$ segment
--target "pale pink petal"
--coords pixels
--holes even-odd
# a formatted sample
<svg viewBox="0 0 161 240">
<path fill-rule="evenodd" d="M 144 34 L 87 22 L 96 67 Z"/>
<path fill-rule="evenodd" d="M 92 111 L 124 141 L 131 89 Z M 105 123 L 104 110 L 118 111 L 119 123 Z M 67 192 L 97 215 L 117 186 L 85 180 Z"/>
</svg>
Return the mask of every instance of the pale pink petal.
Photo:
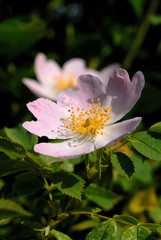
<svg viewBox="0 0 161 240">
<path fill-rule="evenodd" d="M 94 145 L 90 138 L 89 137 L 85 138 L 85 136 L 81 136 L 81 139 L 75 139 L 69 140 L 59 143 L 41 143 L 34 146 L 34 150 L 39 153 L 55 157 L 66 159 L 70 159 L 78 157 L 84 155 L 88 153 L 96 150 Z"/>
<path fill-rule="evenodd" d="M 23 81 L 22 82 L 29 88 L 31 92 L 33 92 L 36 96 L 41 97 L 50 98 L 48 99 L 56 100 L 58 94 L 54 93 L 54 89 L 48 85 L 47 87 L 47 85 L 45 86 L 40 83 L 39 82 L 32 79 L 25 78 L 21 80 Z"/>
<path fill-rule="evenodd" d="M 63 107 L 68 109 L 72 106 L 73 107 L 83 107 L 81 101 L 81 99 L 79 99 L 78 92 L 76 88 L 68 88 L 60 92 L 59 96 L 58 94 L 57 104 L 63 106 Z"/>
<path fill-rule="evenodd" d="M 143 74 L 140 72 L 135 73 L 131 82 L 129 76 L 126 70 L 122 69 L 117 69 L 114 73 L 112 77 L 111 77 L 107 86 L 107 90 L 105 99 L 104 100 L 104 106 L 108 107 L 111 106 L 112 108 L 111 113 L 111 117 L 108 123 L 112 123 L 117 121 L 123 117 L 126 113 L 128 113 L 135 104 L 140 97 L 142 89 L 143 89 L 145 83 Z"/>
<path fill-rule="evenodd" d="M 72 132 L 67 131 L 61 118 L 65 118 L 69 117 L 69 112 L 61 106 L 57 105 L 56 103 L 44 98 L 40 98 L 36 100 L 27 104 L 28 109 L 30 110 L 32 114 L 36 117 L 38 121 L 34 122 L 34 121 L 24 123 L 23 126 L 25 128 L 29 131 L 39 136 L 46 136 L 49 138 L 65 138 L 69 137 L 69 134 L 71 137 Z"/>
<path fill-rule="evenodd" d="M 38 80 L 43 83 L 53 83 L 54 86 L 54 78 L 60 74 L 61 70 L 59 65 L 53 60 L 47 60 L 46 55 L 42 53 L 38 53 L 35 59 L 35 70 Z"/>
<path fill-rule="evenodd" d="M 141 117 L 137 117 L 129 120 L 126 120 L 122 122 L 110 125 L 105 126 L 105 127 L 103 130 L 103 135 L 96 135 L 95 142 L 96 149 L 97 149 L 114 144 L 115 142 L 119 141 L 128 135 L 132 132 L 133 132 L 140 122 L 141 121 Z"/>
<path fill-rule="evenodd" d="M 72 132 L 66 129 L 63 123 L 63 122 L 60 121 L 59 124 L 57 121 L 56 123 L 50 120 L 51 119 L 45 119 L 47 120 L 42 121 L 44 120 L 30 121 L 31 122 L 27 121 L 22 124 L 22 125 L 25 129 L 34 134 L 39 136 L 40 137 L 46 136 L 47 137 L 50 139 L 64 139 L 71 138 L 73 134 L 72 133 Z"/>
<path fill-rule="evenodd" d="M 68 60 L 63 66 L 62 68 L 66 73 L 75 75 L 77 77 L 82 74 L 85 74 L 86 72 L 86 68 L 85 61 L 82 59 L 78 58 L 75 58 Z"/>
<path fill-rule="evenodd" d="M 38 98 L 38 99 L 32 102 L 29 102 L 27 105 L 28 108 L 35 117 L 40 120 L 44 120 L 48 119 L 48 118 L 52 120 L 52 121 L 56 119 L 55 118 L 56 116 L 58 120 L 62 118 L 63 117 L 67 114 L 67 111 L 61 106 L 60 106 L 54 102 L 50 100 L 43 98 Z"/>
<path fill-rule="evenodd" d="M 58 100 L 58 104 L 59 104 L 65 107 L 70 105 L 70 104 L 74 103 L 74 107 L 75 106 L 86 108 L 87 107 L 87 103 L 91 104 L 91 101 L 89 100 L 93 99 L 95 100 L 98 98 L 103 99 L 105 90 L 102 83 L 97 77 L 90 75 L 81 75 L 78 79 L 77 84 L 78 88 L 76 89 L 77 88 L 66 89 L 59 94 Z"/>
<path fill-rule="evenodd" d="M 118 69 L 119 67 L 120 69 L 120 64 L 116 63 L 114 64 L 112 64 L 105 68 L 99 72 L 100 76 L 100 79 L 103 83 L 106 88 L 108 83 L 108 82 L 110 78 L 114 71 Z"/>
</svg>

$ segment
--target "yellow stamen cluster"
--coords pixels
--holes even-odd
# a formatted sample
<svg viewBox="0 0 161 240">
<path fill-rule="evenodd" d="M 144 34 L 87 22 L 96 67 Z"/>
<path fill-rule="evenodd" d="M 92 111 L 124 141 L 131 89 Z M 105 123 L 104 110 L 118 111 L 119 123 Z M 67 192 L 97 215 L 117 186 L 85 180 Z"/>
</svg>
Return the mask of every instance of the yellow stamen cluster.
<svg viewBox="0 0 161 240">
<path fill-rule="evenodd" d="M 75 111 L 73 107 L 72 107 L 67 111 L 71 113 L 69 118 L 63 119 L 63 120 L 65 127 L 73 132 L 76 132 L 86 134 L 99 134 L 103 135 L 104 123 L 106 123 L 110 118 L 110 109 L 111 111 L 112 107 L 105 108 L 101 108 L 101 105 L 99 97 L 95 103 L 93 98 L 91 101 L 92 105 L 88 104 L 87 105 L 89 109 L 85 110 L 84 108 L 77 108 Z M 77 114 L 75 113 L 77 110 Z"/>
<path fill-rule="evenodd" d="M 61 91 L 62 90 L 63 90 L 70 87 L 75 87 L 76 85 L 76 77 L 74 75 L 60 74 L 59 76 L 54 79 L 55 84 L 54 86 Z"/>
</svg>

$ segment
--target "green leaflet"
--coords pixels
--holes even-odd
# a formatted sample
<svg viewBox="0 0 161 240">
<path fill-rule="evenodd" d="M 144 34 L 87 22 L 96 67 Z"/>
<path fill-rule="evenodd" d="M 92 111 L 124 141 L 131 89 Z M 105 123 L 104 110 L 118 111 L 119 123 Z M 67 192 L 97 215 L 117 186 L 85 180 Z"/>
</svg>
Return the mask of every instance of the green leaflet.
<svg viewBox="0 0 161 240">
<path fill-rule="evenodd" d="M 0 199 L 0 219 L 9 218 L 13 218 L 23 216 L 31 216 L 31 214 L 27 211 L 22 208 L 22 206 L 10 200 L 4 199 Z"/>
<path fill-rule="evenodd" d="M 161 136 L 160 134 L 151 132 L 144 131 L 135 134 L 131 137 L 129 138 L 129 142 L 130 140 L 132 144 L 135 149 L 146 157 L 151 159 L 161 161 Z"/>
<path fill-rule="evenodd" d="M 115 214 L 114 219 L 119 220 L 121 220 L 119 221 L 125 224 L 129 224 L 128 223 L 131 225 L 132 224 L 133 225 L 137 225 L 139 222 L 137 219 L 131 216 L 127 215 L 116 215 Z"/>
<path fill-rule="evenodd" d="M 7 128 L 5 127 L 4 129 L 7 136 L 7 137 L 11 139 L 15 142 L 19 143 L 23 145 L 29 150 L 33 150 L 33 146 L 38 143 L 38 137 L 35 135 L 30 133 L 25 129 L 21 126 L 20 125 L 14 128 Z"/>
<path fill-rule="evenodd" d="M 98 206 L 109 209 L 113 207 L 114 206 L 114 202 L 118 200 L 119 199 L 118 195 L 110 191 L 96 185 L 97 184 L 92 183 L 85 189 L 84 193 L 87 199 L 97 204 Z"/>
<path fill-rule="evenodd" d="M 17 194 L 21 195 L 26 194 L 33 194 L 37 192 L 41 189 L 43 189 L 44 185 L 43 181 L 42 180 L 38 178 L 37 174 L 33 171 L 29 171 L 27 172 L 18 174 L 16 177 L 16 180 L 13 185 L 13 191 Z"/>
<path fill-rule="evenodd" d="M 120 152 L 116 152 L 118 153 L 113 153 L 111 156 L 111 161 L 113 166 L 117 169 L 119 173 L 127 177 L 127 176 L 130 177 L 132 176 L 135 170 L 133 161 L 126 155 Z"/>
<path fill-rule="evenodd" d="M 77 199 L 81 200 L 81 195 L 83 190 L 84 184 L 84 182 L 82 181 L 75 175 L 74 174 L 63 171 L 59 171 L 51 174 L 50 177 L 55 186 L 64 194 L 68 195 Z"/>
<path fill-rule="evenodd" d="M 7 154 L 8 155 L 12 155 L 19 158 L 24 158 L 26 155 L 26 149 L 20 144 L 13 141 L 12 140 L 5 137 L 0 137 L 0 151 L 1 151 Z"/>
<path fill-rule="evenodd" d="M 159 133 L 161 133 L 161 122 L 158 122 L 156 123 L 150 127 L 149 131 Z"/>
<path fill-rule="evenodd" d="M 28 169 L 29 167 L 26 163 L 18 160 L 13 160 L 9 159 L 9 158 L 6 154 L 5 157 L 1 159 L 0 157 L 0 176 L 5 176 L 15 173 Z"/>
<path fill-rule="evenodd" d="M 72 240 L 70 237 L 63 233 L 54 229 L 49 232 L 58 240 Z"/>
<path fill-rule="evenodd" d="M 129 228 L 125 231 L 124 232 L 122 235 L 121 240 L 128 240 L 126 239 L 135 240 L 152 240 L 154 239 L 152 233 L 148 228 L 142 227 L 133 226 Z"/>
<path fill-rule="evenodd" d="M 105 221 L 100 224 L 94 228 L 92 230 L 86 237 L 85 240 L 97 240 L 95 239 L 100 240 L 115 240 L 115 239 L 117 232 L 117 225 L 115 221 L 113 220 L 109 220 Z"/>
</svg>

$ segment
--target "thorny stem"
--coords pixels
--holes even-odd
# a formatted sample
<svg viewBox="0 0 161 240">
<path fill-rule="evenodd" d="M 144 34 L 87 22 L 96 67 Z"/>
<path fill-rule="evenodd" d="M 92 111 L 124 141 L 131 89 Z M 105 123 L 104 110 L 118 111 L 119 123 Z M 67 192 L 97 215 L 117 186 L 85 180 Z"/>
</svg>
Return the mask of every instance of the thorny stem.
<svg viewBox="0 0 161 240">
<path fill-rule="evenodd" d="M 154 15 L 155 12 L 159 3 L 159 0 L 151 0 L 149 7 L 141 25 L 140 26 L 136 36 L 134 40 L 130 50 L 125 59 L 123 63 L 123 68 L 126 68 L 124 69 L 129 70 L 135 58 L 140 47 L 144 40 L 150 26 L 150 19 L 152 15 Z"/>
</svg>

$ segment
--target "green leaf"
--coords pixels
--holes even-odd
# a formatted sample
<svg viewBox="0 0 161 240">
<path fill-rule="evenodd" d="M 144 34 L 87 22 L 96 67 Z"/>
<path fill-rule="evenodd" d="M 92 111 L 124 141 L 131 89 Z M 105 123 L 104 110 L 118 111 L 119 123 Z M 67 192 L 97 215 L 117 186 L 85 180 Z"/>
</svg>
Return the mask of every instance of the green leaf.
<svg viewBox="0 0 161 240">
<path fill-rule="evenodd" d="M 161 15 L 155 15 L 157 14 L 153 15 L 150 17 L 150 22 L 151 24 L 156 26 L 161 24 Z"/>
<path fill-rule="evenodd" d="M 81 194 L 83 190 L 84 184 L 76 175 L 63 171 L 59 171 L 59 172 L 52 173 L 50 176 L 52 181 L 59 190 L 64 194 L 68 195 L 77 199 L 81 200 Z"/>
<path fill-rule="evenodd" d="M 136 225 L 140 222 L 135 218 L 131 216 L 127 215 L 116 215 L 115 214 L 114 219 L 119 220 L 120 220 L 119 224 L 120 222 L 124 224 L 128 224 L 128 222 L 131 226 L 131 224 Z"/>
<path fill-rule="evenodd" d="M 32 171 L 27 171 L 29 172 L 22 173 L 16 176 L 16 180 L 13 185 L 13 191 L 18 194 L 20 195 L 29 194 L 33 194 L 37 192 L 43 188 L 44 186 L 44 185 L 43 181 L 39 179 L 37 175 Z"/>
<path fill-rule="evenodd" d="M 32 134 L 27 131 L 23 127 L 19 125 L 20 126 L 18 126 L 14 128 L 5 128 L 4 130 L 8 138 L 12 139 L 15 142 L 19 143 L 23 145 L 29 150 L 33 150 L 33 146 L 38 143 L 38 137 L 36 135 Z"/>
<path fill-rule="evenodd" d="M 147 184 L 151 184 L 153 182 L 152 169 L 152 168 L 149 162 L 145 160 L 145 162 L 142 155 L 138 154 L 138 152 L 134 151 L 133 152 L 131 158 L 131 159 L 134 163 L 135 167 L 135 173 L 133 175 L 134 178 L 142 182 Z"/>
<path fill-rule="evenodd" d="M 11 57 L 19 56 L 21 54 L 28 51 L 37 41 L 43 37 L 45 28 L 45 25 L 43 21 L 37 18 L 29 22 L 24 22 L 17 18 L 11 18 L 1 22 L 0 27 L 0 55 L 5 55 Z"/>
<path fill-rule="evenodd" d="M 118 200 L 119 199 L 117 195 L 114 193 L 110 191 L 96 185 L 97 184 L 92 183 L 85 189 L 84 193 L 87 199 L 97 204 L 98 206 L 109 209 L 113 207 L 114 206 L 114 202 Z"/>
<path fill-rule="evenodd" d="M 117 233 L 117 225 L 115 221 L 113 220 L 109 220 L 105 221 L 100 224 L 94 228 L 92 230 L 86 237 L 85 240 L 114 240 Z"/>
<path fill-rule="evenodd" d="M 52 157 L 45 155 L 33 153 L 28 152 L 27 155 L 27 156 L 26 160 L 33 161 L 37 165 L 44 169 L 51 170 L 56 168 L 54 167 L 57 167 L 63 164 L 63 161 L 59 160 L 61 159 L 59 158 L 60 159 Z"/>
<path fill-rule="evenodd" d="M 135 240 L 152 240 L 154 239 L 152 233 L 148 228 L 142 227 L 133 226 L 133 227 L 128 228 L 122 235 L 121 240 L 128 240 L 126 239 Z"/>
<path fill-rule="evenodd" d="M 53 229 L 49 232 L 58 240 L 72 240 L 69 236 L 61 232 L 54 229 Z"/>
<path fill-rule="evenodd" d="M 159 227 L 158 229 L 157 227 L 157 231 L 160 235 L 161 233 L 161 227 Z"/>
<path fill-rule="evenodd" d="M 142 16 L 144 8 L 144 0 L 128 0 L 132 7 L 137 17 L 138 15 L 139 17 Z"/>
<path fill-rule="evenodd" d="M 155 124 L 151 126 L 149 130 L 152 132 L 161 133 L 161 122 L 157 122 L 159 123 L 155 123 Z"/>
<path fill-rule="evenodd" d="M 12 140 L 5 137 L 0 137 L 0 151 L 1 151 L 7 154 L 8 155 L 13 155 L 19 158 L 24 158 L 26 155 L 26 151 L 24 147 L 18 143 L 13 142 Z"/>
<path fill-rule="evenodd" d="M 152 133 L 145 131 L 134 134 L 131 138 L 130 136 L 129 141 L 131 141 L 132 144 L 135 149 L 146 157 L 151 159 L 161 161 L 161 135 L 156 133 Z"/>
<path fill-rule="evenodd" d="M 29 168 L 29 166 L 24 162 L 17 160 L 12 160 L 7 156 L 3 156 L 2 160 L 0 157 L 0 176 L 5 176 L 15 173 L 22 171 L 23 171 Z"/>
<path fill-rule="evenodd" d="M 149 228 L 151 230 L 155 230 L 160 227 L 161 227 L 161 225 L 152 223 L 139 223 L 138 225 L 140 226 Z"/>
<path fill-rule="evenodd" d="M 12 218 L 24 216 L 31 216 L 31 214 L 27 211 L 22 208 L 22 206 L 10 200 L 6 199 L 0 199 L 0 219 L 8 218 Z"/>
<path fill-rule="evenodd" d="M 84 220 L 84 221 L 77 223 L 72 226 L 70 230 L 73 232 L 74 231 L 83 231 L 89 228 L 92 228 L 97 226 L 98 225 L 98 221 L 94 220 Z"/>
<path fill-rule="evenodd" d="M 156 209 L 150 210 L 148 212 L 148 214 L 150 218 L 151 220 L 152 218 L 153 222 L 157 223 L 161 223 L 161 207 L 159 206 L 155 208 Z"/>
<path fill-rule="evenodd" d="M 111 161 L 113 166 L 117 169 L 120 174 L 126 176 L 131 177 L 133 174 L 135 170 L 134 169 L 134 164 L 132 160 L 126 155 L 120 152 L 116 152 L 118 153 L 113 153 L 111 156 Z"/>
</svg>

